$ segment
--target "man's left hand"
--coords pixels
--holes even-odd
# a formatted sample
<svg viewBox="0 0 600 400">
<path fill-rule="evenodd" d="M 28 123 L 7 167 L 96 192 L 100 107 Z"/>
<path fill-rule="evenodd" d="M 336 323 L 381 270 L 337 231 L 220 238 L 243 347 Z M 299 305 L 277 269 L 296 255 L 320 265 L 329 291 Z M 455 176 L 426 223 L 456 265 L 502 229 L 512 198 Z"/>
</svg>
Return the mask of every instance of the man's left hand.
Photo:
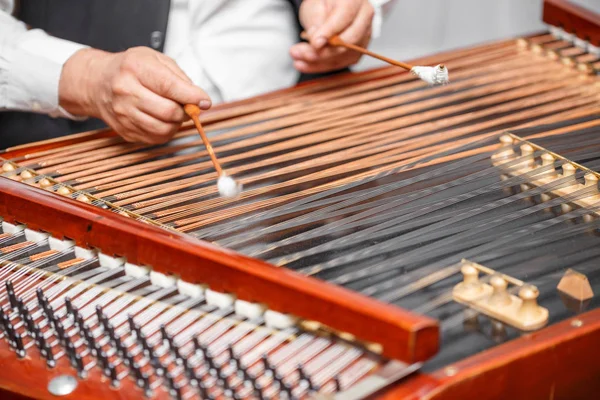
<svg viewBox="0 0 600 400">
<path fill-rule="evenodd" d="M 357 52 L 340 47 L 327 46 L 327 41 L 333 36 L 338 35 L 343 41 L 363 47 L 367 47 L 370 41 L 374 10 L 368 0 L 304 0 L 300 8 L 300 21 L 311 40 L 307 43 L 299 43 L 291 47 L 290 52 L 296 69 L 304 73 L 320 73 L 338 70 L 355 64 L 360 60 L 361 54 Z"/>
</svg>

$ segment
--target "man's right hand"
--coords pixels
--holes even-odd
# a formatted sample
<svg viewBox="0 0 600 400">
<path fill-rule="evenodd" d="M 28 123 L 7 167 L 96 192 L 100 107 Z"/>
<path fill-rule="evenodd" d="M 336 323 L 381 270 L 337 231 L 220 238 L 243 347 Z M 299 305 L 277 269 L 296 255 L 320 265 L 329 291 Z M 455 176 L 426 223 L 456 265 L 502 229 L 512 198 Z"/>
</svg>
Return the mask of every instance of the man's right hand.
<svg viewBox="0 0 600 400">
<path fill-rule="evenodd" d="M 182 122 L 187 120 L 182 104 L 198 104 L 203 110 L 211 107 L 211 101 L 208 95 L 193 83 L 171 58 L 148 48 L 141 47 L 130 49 L 121 53 L 109 53 L 93 49 L 83 49 L 74 54 L 63 67 L 59 85 L 59 104 L 68 112 L 75 115 L 96 117 L 103 120 L 127 141 L 150 143 L 164 143 L 176 133 Z"/>
</svg>

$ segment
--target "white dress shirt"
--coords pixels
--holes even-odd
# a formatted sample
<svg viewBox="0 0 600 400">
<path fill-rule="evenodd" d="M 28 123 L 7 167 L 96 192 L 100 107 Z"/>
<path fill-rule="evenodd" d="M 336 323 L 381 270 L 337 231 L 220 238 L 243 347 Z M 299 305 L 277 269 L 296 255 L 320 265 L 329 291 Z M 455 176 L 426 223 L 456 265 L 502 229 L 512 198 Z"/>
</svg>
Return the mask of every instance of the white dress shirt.
<svg viewBox="0 0 600 400">
<path fill-rule="evenodd" d="M 164 53 L 173 58 L 189 77 L 209 94 L 215 104 L 249 97 L 293 85 L 297 80 L 298 74 L 289 55 L 289 48 L 297 42 L 298 34 L 292 7 L 288 2 L 281 0 L 172 0 L 168 23 Z M 14 6 L 14 0 L 0 0 L 0 110 L 13 110 L 30 111 L 63 117 L 74 118 L 58 105 L 58 86 L 63 64 L 77 51 L 87 46 L 52 37 L 38 29 L 28 30 L 24 24 L 11 16 Z M 390 0 L 371 0 L 376 10 L 372 35 L 377 36 L 381 26 L 381 6 Z"/>
</svg>

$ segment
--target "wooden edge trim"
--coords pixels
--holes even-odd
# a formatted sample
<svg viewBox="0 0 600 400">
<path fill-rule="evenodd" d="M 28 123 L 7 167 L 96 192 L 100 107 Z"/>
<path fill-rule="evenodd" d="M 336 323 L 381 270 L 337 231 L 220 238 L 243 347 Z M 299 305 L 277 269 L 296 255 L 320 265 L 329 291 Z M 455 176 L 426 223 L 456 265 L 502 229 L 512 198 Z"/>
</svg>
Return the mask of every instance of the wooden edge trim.
<svg viewBox="0 0 600 400">
<path fill-rule="evenodd" d="M 177 232 L 169 231 L 137 221 L 33 187 L 4 178 L 0 180 L 0 213 L 5 219 L 26 224 L 33 229 L 49 232 L 57 237 L 67 237 L 76 241 L 79 246 L 95 247 L 110 255 L 126 256 L 130 263 L 148 266 L 159 272 L 176 275 L 189 282 L 205 283 L 215 290 L 223 292 L 234 292 L 240 299 L 264 303 L 272 309 L 297 315 L 305 319 L 318 321 L 340 331 L 352 333 L 360 340 L 382 344 L 384 356 L 410 363 L 426 360 L 437 352 L 439 336 L 437 321 L 375 300 L 336 286 L 217 247 Z"/>
<path fill-rule="evenodd" d="M 433 400 L 468 399 L 581 399 L 594 398 L 600 388 L 600 308 L 596 309 L 495 347 L 430 374 L 416 374 L 378 398 L 380 399 Z"/>
<path fill-rule="evenodd" d="M 566 0 L 544 0 L 543 21 L 548 24 L 562 28 L 569 33 L 573 33 L 578 37 L 583 40 L 589 41 L 593 46 L 600 46 L 600 15 L 587 8 L 578 5 Z"/>
</svg>

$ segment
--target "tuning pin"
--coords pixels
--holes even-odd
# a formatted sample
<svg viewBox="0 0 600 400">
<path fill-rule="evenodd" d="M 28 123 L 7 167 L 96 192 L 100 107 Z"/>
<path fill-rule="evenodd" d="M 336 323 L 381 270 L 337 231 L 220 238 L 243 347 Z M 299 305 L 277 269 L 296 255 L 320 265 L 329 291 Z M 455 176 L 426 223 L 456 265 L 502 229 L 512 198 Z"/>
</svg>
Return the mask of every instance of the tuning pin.
<svg viewBox="0 0 600 400">
<path fill-rule="evenodd" d="M 104 370 L 108 367 L 109 363 L 108 357 L 105 351 L 101 349 L 100 350 L 96 357 L 102 369 Z"/>
<path fill-rule="evenodd" d="M 278 373 L 274 370 L 273 377 L 273 381 L 277 384 L 280 393 L 286 393 L 289 399 L 292 395 L 291 390 L 287 384 L 283 381 L 283 377 Z"/>
<path fill-rule="evenodd" d="M 71 300 L 70 297 L 66 297 L 64 301 L 67 313 L 70 315 L 73 313 L 73 305 Z"/>
<path fill-rule="evenodd" d="M 119 336 L 118 338 L 113 328 L 113 335 L 111 338 L 111 340 L 114 344 L 118 353 L 119 354 L 123 357 L 127 356 L 128 350 Z"/>
<path fill-rule="evenodd" d="M 164 371 L 164 367 L 160 361 L 160 359 L 153 353 L 149 358 L 150 363 L 158 376 L 162 376 L 162 375 Z"/>
<path fill-rule="evenodd" d="M 5 284 L 7 293 L 9 300 L 10 305 L 12 309 L 16 309 L 17 307 L 17 299 L 15 294 L 13 285 L 11 280 L 7 280 Z"/>
<path fill-rule="evenodd" d="M 132 357 L 129 361 L 129 365 L 130 371 L 133 375 L 135 378 L 136 383 L 139 387 L 143 387 L 144 383 L 144 375 L 141 370 L 141 367 L 138 362 L 136 362 Z"/>
<path fill-rule="evenodd" d="M 40 353 L 45 359 L 47 355 L 48 344 L 42 332 L 38 329 L 36 333 L 35 341 L 40 351 Z"/>
<path fill-rule="evenodd" d="M 84 378 L 86 374 L 86 372 L 84 366 L 82 357 L 78 354 L 74 354 L 73 357 L 73 361 L 74 367 L 77 371 L 79 377 Z"/>
<path fill-rule="evenodd" d="M 189 359 L 185 359 L 184 363 L 183 361 L 183 366 L 184 372 L 189 382 L 192 386 L 197 386 L 199 381 L 198 377 L 197 377 L 193 367 L 190 362 Z"/>
<path fill-rule="evenodd" d="M 266 400 L 267 398 L 264 393 L 264 387 L 260 382 L 256 382 L 254 386 L 254 393 L 256 397 L 260 400 Z"/>
<path fill-rule="evenodd" d="M 165 374 L 165 379 L 169 388 L 169 391 L 172 397 L 177 397 L 175 398 L 179 399 L 178 394 L 178 390 L 176 389 L 179 389 L 175 382 L 173 377 L 171 373 L 167 371 Z"/>
<path fill-rule="evenodd" d="M 248 382 L 254 387 L 256 383 L 256 378 L 254 375 L 250 374 L 247 368 L 244 368 L 240 363 L 239 367 L 243 377 L 244 382 Z"/>
<path fill-rule="evenodd" d="M 44 302 L 44 293 L 42 288 L 40 287 L 39 286 L 36 290 L 36 296 L 39 304 L 42 305 Z"/>
<path fill-rule="evenodd" d="M 96 356 L 98 352 L 98 348 L 95 340 L 91 331 L 88 327 L 84 325 L 84 326 L 80 327 L 80 331 L 87 343 L 89 348 L 92 355 Z"/>
<path fill-rule="evenodd" d="M 153 394 L 152 391 L 150 384 L 150 380 L 148 376 L 146 375 L 144 375 L 144 380 L 143 389 L 144 393 L 147 398 L 151 398 Z"/>
<path fill-rule="evenodd" d="M 198 385 L 198 389 L 200 396 L 203 400 L 213 400 L 214 398 L 214 396 L 209 393 L 207 388 L 204 382 L 200 381 Z"/>
<path fill-rule="evenodd" d="M 47 347 L 46 350 L 46 363 L 49 368 L 54 368 L 56 365 L 56 360 L 52 351 L 50 347 Z"/>
<path fill-rule="evenodd" d="M 232 346 L 229 346 L 228 348 L 229 362 L 232 367 L 236 370 L 236 374 L 239 370 L 240 363 L 239 361 Z"/>
<path fill-rule="evenodd" d="M 10 320 L 7 320 L 7 321 L 5 325 L 5 333 L 9 342 L 10 345 L 14 348 L 16 348 L 16 341 L 15 337 L 16 335 L 16 331 Z"/>
<path fill-rule="evenodd" d="M 312 391 L 314 390 L 314 386 L 312 381 L 310 377 L 306 374 L 302 365 L 303 364 L 298 364 L 297 369 L 299 376 L 299 381 L 301 382 L 305 382 L 309 390 Z"/>
<path fill-rule="evenodd" d="M 207 354 L 207 347 L 201 343 L 198 337 L 193 338 L 195 350 L 201 354 L 205 358 Z"/>
<path fill-rule="evenodd" d="M 96 313 L 98 321 L 98 322 L 103 328 L 109 323 L 108 319 L 104 313 L 103 310 L 102 306 L 98 305 L 96 307 Z"/>
<path fill-rule="evenodd" d="M 44 301 L 42 304 L 42 310 L 44 314 L 51 326 L 55 327 L 57 319 L 57 318 L 51 305 L 48 301 L 46 297 L 44 297 Z"/>
<path fill-rule="evenodd" d="M 261 360 L 263 364 L 263 368 L 266 376 L 270 376 L 273 375 L 273 369 L 268 359 L 267 353 L 262 355 Z"/>
<path fill-rule="evenodd" d="M 209 370 L 213 374 L 218 372 L 218 368 L 214 361 L 213 357 L 210 355 L 208 351 L 206 351 L 204 357 L 205 363 L 206 363 Z"/>
<path fill-rule="evenodd" d="M 176 363 L 180 365 L 184 363 L 185 357 L 181 354 L 181 350 L 179 346 L 172 340 L 171 343 L 171 350 L 176 359 Z"/>
<path fill-rule="evenodd" d="M 111 382 L 111 386 L 114 388 L 118 388 L 120 386 L 120 382 L 118 378 L 117 372 L 115 367 L 114 364 L 110 363 L 107 367 L 108 371 L 107 377 L 109 378 Z"/>
<path fill-rule="evenodd" d="M 9 322 L 8 318 L 5 313 L 3 308 L 0 304 L 0 328 L 4 331 L 6 331 L 6 327 Z"/>
<path fill-rule="evenodd" d="M 113 325 L 109 322 L 107 321 L 104 327 L 104 329 L 107 334 L 109 338 L 113 343 L 117 342 L 117 339 L 115 329 Z"/>
<path fill-rule="evenodd" d="M 341 392 L 342 390 L 341 382 L 339 374 L 334 376 L 335 392 Z"/>
<path fill-rule="evenodd" d="M 63 325 L 60 319 L 56 318 L 54 320 L 54 328 L 58 338 L 61 342 L 65 342 L 67 338 L 65 330 Z"/>
<path fill-rule="evenodd" d="M 18 332 L 14 332 L 14 339 L 15 349 L 16 353 L 19 358 L 24 358 L 26 355 L 26 351 L 23 342 L 22 337 Z"/>
<path fill-rule="evenodd" d="M 135 322 L 133 317 L 134 316 L 130 314 L 127 316 L 129 327 L 131 332 L 137 336 L 137 334 L 140 328 L 139 327 Z"/>
<path fill-rule="evenodd" d="M 217 367 L 216 374 L 216 376 L 220 385 L 222 386 L 224 390 L 230 390 L 231 388 L 228 381 L 227 376 L 224 371 L 222 367 Z"/>
<path fill-rule="evenodd" d="M 161 336 L 164 343 L 165 342 L 167 343 L 165 344 L 170 344 L 171 338 L 169 334 L 166 329 L 166 327 L 163 323 L 160 327 Z"/>
<path fill-rule="evenodd" d="M 148 342 L 147 338 L 146 337 L 143 333 L 144 332 L 139 331 L 138 340 L 140 343 L 142 347 L 145 354 L 149 357 L 153 355 L 153 349 Z"/>
<path fill-rule="evenodd" d="M 73 367 L 76 367 L 74 359 L 77 354 L 76 348 L 75 347 L 73 343 L 70 339 L 71 338 L 67 338 L 65 341 L 65 347 L 67 354 L 71 360 Z"/>
</svg>

